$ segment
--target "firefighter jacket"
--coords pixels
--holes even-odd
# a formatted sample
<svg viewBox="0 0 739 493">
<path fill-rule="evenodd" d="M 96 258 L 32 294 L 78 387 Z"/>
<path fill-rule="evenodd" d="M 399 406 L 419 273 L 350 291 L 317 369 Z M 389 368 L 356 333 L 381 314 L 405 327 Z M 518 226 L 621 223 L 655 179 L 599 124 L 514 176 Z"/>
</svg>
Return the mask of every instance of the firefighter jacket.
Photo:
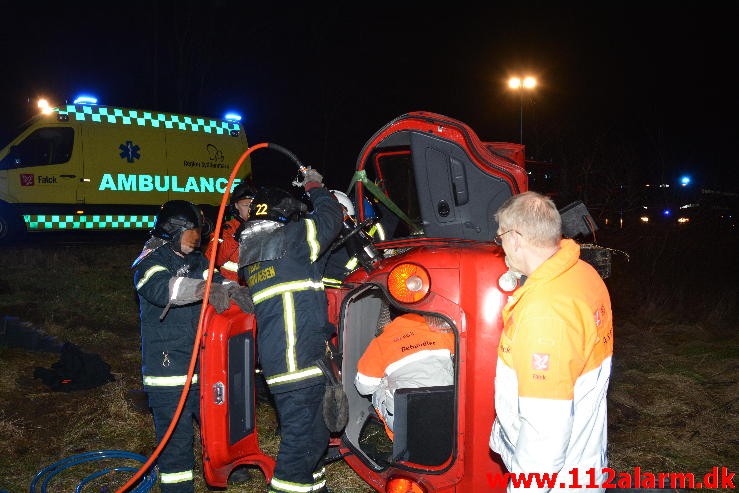
<svg viewBox="0 0 739 493">
<path fill-rule="evenodd" d="M 182 257 L 176 254 L 169 245 L 165 244 L 148 255 L 135 266 L 134 283 L 139 299 L 140 309 L 142 348 L 142 369 L 144 389 L 148 392 L 154 391 L 181 390 L 186 380 L 196 335 L 198 322 L 202 306 L 201 302 L 178 306 L 171 306 L 163 319 L 160 318 L 169 300 L 169 282 L 172 277 L 185 277 L 204 280 L 207 276 L 208 262 L 199 250 Z M 224 278 L 215 272 L 212 282 L 224 282 Z M 197 374 L 194 374 L 192 384 L 197 384 Z"/>
<path fill-rule="evenodd" d="M 602 471 L 607 465 L 606 453 L 607 439 L 606 394 L 610 376 L 613 347 L 613 330 L 610 298 L 605 284 L 594 269 L 579 258 L 580 247 L 573 241 L 566 239 L 561 242 L 559 250 L 532 273 L 523 286 L 513 293 L 503 311 L 504 330 L 499 343 L 495 382 L 495 409 L 497 414 L 490 438 L 490 449 L 500 454 L 508 470 L 513 473 L 544 473 L 561 472 L 564 477 L 574 467 L 581 471 L 595 468 L 597 485 L 603 483 Z"/>
<path fill-rule="evenodd" d="M 343 281 L 359 264 L 357 256 L 350 256 L 345 245 L 334 251 L 327 252 L 325 267 L 323 274 L 323 281 L 326 286 L 338 288 L 342 285 Z"/>
<path fill-rule="evenodd" d="M 210 259 L 212 255 L 215 255 L 215 267 L 227 279 L 238 282 L 238 267 L 239 245 L 238 241 L 235 235 L 242 223 L 239 219 L 235 218 L 222 225 L 221 238 L 213 238 L 209 243 L 206 249 L 205 254 L 206 258 Z"/>
<path fill-rule="evenodd" d="M 335 330 L 328 321 L 327 301 L 321 279 L 325 261 L 318 257 L 328 249 L 338 234 L 343 217 L 341 206 L 325 188 L 317 187 L 308 192 L 314 208 L 313 212 L 296 221 L 289 222 L 282 227 L 279 235 L 284 235 L 284 253 L 281 257 L 254 262 L 241 269 L 241 274 L 249 286 L 254 304 L 257 323 L 257 344 L 261 366 L 272 393 L 279 393 L 318 384 L 323 381 L 323 373 L 314 362 L 324 355 L 326 338 Z M 247 239 L 241 247 L 249 250 L 250 241 L 258 242 L 259 238 Z"/>
<path fill-rule="evenodd" d="M 360 266 L 360 261 L 356 252 L 356 248 L 362 248 L 362 244 L 357 245 L 358 236 L 356 235 L 348 242 L 336 249 L 326 252 L 326 261 L 323 276 L 323 282 L 327 287 L 340 288 L 344 279 L 356 269 Z M 365 234 L 374 241 L 384 241 L 385 237 L 384 231 L 379 223 L 375 223 Z M 350 253 L 350 244 L 354 241 L 353 253 Z M 353 220 L 351 220 L 351 225 L 356 226 Z M 345 221 L 344 228 L 348 224 Z"/>
<path fill-rule="evenodd" d="M 450 332 L 440 332 L 431 329 L 420 314 L 406 314 L 398 317 L 384 327 L 383 333 L 371 341 L 358 363 L 355 385 L 360 393 L 364 395 L 372 394 L 373 404 L 389 429 L 393 431 L 394 415 L 394 392 L 400 388 L 413 388 L 454 385 L 454 373 L 452 357 L 454 351 L 454 334 Z"/>
</svg>

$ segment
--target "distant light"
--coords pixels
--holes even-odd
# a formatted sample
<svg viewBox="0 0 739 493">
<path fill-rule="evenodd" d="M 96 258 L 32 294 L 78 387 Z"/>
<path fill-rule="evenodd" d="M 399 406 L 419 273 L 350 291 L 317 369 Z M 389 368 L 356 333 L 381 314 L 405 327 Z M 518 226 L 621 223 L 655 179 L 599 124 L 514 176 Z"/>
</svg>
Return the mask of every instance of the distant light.
<svg viewBox="0 0 739 493">
<path fill-rule="evenodd" d="M 690 220 L 690 218 L 686 217 L 681 217 L 677 219 L 677 222 L 680 224 L 688 223 Z"/>
<path fill-rule="evenodd" d="M 640 221 L 644 223 L 648 223 L 649 221 L 649 217 L 647 216 L 641 216 L 640 219 Z"/>
<path fill-rule="evenodd" d="M 682 178 L 681 176 L 680 182 L 683 187 L 687 186 L 691 182 L 691 178 L 688 176 L 683 176 Z"/>
<path fill-rule="evenodd" d="M 241 115 L 233 112 L 228 112 L 230 113 L 225 114 L 224 119 L 228 121 L 232 121 L 237 122 L 241 121 L 242 117 Z"/>
<path fill-rule="evenodd" d="M 87 95 L 81 95 L 74 99 L 73 104 L 90 104 L 95 105 L 99 101 L 95 97 Z"/>
<path fill-rule="evenodd" d="M 665 216 L 669 216 L 671 213 L 670 209 L 664 209 L 663 211 L 663 215 Z"/>
<path fill-rule="evenodd" d="M 516 90 L 523 89 L 531 90 L 536 87 L 537 81 L 535 77 L 531 76 L 527 76 L 523 78 L 517 77 L 511 77 L 508 82 L 509 88 Z"/>
</svg>

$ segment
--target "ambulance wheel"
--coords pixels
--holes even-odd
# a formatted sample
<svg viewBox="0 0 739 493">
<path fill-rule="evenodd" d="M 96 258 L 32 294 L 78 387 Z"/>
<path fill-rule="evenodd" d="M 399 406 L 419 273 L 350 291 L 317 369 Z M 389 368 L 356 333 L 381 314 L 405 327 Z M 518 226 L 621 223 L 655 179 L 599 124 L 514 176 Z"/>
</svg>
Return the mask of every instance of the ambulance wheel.
<svg viewBox="0 0 739 493">
<path fill-rule="evenodd" d="M 0 244 L 6 244 L 20 239 L 25 231 L 19 219 L 13 210 L 8 206 L 0 203 Z"/>
</svg>

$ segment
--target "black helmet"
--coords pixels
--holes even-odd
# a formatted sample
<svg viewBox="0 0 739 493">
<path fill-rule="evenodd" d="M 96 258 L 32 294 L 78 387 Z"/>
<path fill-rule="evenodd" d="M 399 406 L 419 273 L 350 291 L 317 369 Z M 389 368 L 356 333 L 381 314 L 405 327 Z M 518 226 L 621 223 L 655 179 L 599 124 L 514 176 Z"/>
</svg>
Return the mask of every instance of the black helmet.
<svg viewBox="0 0 739 493">
<path fill-rule="evenodd" d="M 258 190 L 255 195 L 251 204 L 249 217 L 248 221 L 263 220 L 270 220 L 283 223 L 287 223 L 298 218 L 300 214 L 306 212 L 307 208 L 306 204 L 294 197 L 288 192 L 279 188 L 271 187 L 263 187 Z"/>
<path fill-rule="evenodd" d="M 249 183 L 245 181 L 241 181 L 233 190 L 230 196 L 230 212 L 234 217 L 239 218 L 239 213 L 234 206 L 238 201 L 245 199 L 253 199 L 257 191 L 255 187 Z"/>
<path fill-rule="evenodd" d="M 177 241 L 182 231 L 198 228 L 202 229 L 205 223 L 202 211 L 195 205 L 188 201 L 182 200 L 171 200 L 162 205 L 156 218 L 154 227 L 150 232 L 151 235 L 168 241 Z"/>
</svg>

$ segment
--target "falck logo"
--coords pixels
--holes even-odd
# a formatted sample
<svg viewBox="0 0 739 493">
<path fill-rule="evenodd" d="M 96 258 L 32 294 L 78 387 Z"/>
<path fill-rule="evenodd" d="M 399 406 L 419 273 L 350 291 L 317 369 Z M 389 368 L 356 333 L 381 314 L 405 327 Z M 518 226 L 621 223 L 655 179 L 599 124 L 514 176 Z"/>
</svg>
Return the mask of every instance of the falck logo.
<svg viewBox="0 0 739 493">
<path fill-rule="evenodd" d="M 128 163 L 133 163 L 137 159 L 141 159 L 140 151 L 140 147 L 129 140 L 123 144 L 119 145 L 120 152 L 120 156 L 122 159 L 126 159 Z"/>
<path fill-rule="evenodd" d="M 33 174 L 21 173 L 20 176 L 20 185 L 23 186 L 33 186 L 34 184 L 34 176 Z"/>
<path fill-rule="evenodd" d="M 539 371 L 545 371 L 549 369 L 550 354 L 534 353 L 532 355 L 532 369 Z"/>
</svg>

